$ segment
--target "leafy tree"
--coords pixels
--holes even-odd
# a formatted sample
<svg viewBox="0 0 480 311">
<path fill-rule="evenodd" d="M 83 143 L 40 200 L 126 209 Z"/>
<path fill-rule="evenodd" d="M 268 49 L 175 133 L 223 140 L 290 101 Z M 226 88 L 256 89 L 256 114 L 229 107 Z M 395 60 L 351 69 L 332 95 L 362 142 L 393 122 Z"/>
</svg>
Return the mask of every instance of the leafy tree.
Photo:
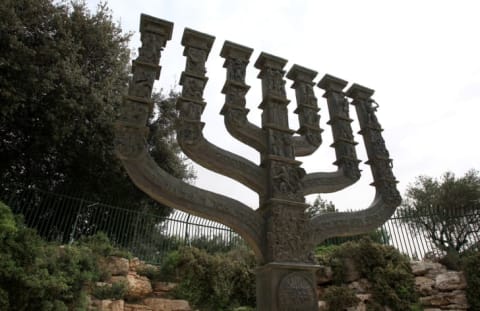
<svg viewBox="0 0 480 311">
<path fill-rule="evenodd" d="M 311 217 L 318 215 L 322 213 L 338 212 L 338 211 L 333 203 L 334 202 L 323 200 L 319 194 L 315 199 L 313 203 L 307 208 L 306 213 Z"/>
<path fill-rule="evenodd" d="M 414 183 L 407 188 L 404 200 L 401 206 L 404 221 L 419 234 L 424 234 L 438 249 L 447 253 L 458 254 L 474 244 L 480 230 L 480 176 L 478 171 L 470 170 L 463 176 L 457 179 L 452 172 L 445 172 L 440 179 L 424 176 L 419 176 Z"/>
<path fill-rule="evenodd" d="M 38 188 L 50 191 L 71 192 L 73 188 L 76 194 L 84 194 L 91 200 L 122 204 L 123 207 L 143 209 L 162 215 L 170 211 L 149 198 L 132 184 L 114 153 L 114 122 L 128 83 L 130 52 L 128 48 L 129 34 L 124 34 L 118 25 L 113 22 L 111 13 L 105 4 L 100 4 L 95 13 L 90 12 L 83 2 L 61 3 L 51 0 L 4 0 L 0 5 L 0 109 L 0 196 L 27 188 Z M 189 179 L 194 177 L 190 167 L 180 155 L 178 147 L 173 142 L 173 126 L 176 116 L 174 109 L 175 94 L 154 93 L 153 97 L 157 114 L 148 121 L 151 130 L 148 142 L 152 155 L 166 171 L 180 178 Z"/>
<path fill-rule="evenodd" d="M 130 34 L 125 34 L 117 24 L 113 22 L 111 13 L 105 4 L 100 4 L 93 14 L 87 9 L 84 2 L 68 2 L 49 0 L 4 0 L 0 4 L 0 198 L 10 198 L 10 204 L 14 210 L 26 206 L 35 219 L 25 219 L 26 224 L 33 227 L 45 225 L 39 219 L 62 221 L 64 232 L 56 235 L 56 239 L 62 236 L 63 242 L 69 242 L 71 228 L 76 227 L 75 236 L 94 234 L 106 218 L 111 217 L 105 210 L 99 218 L 88 209 L 83 209 L 80 217 L 65 217 L 66 213 L 77 213 L 77 206 L 64 206 L 57 202 L 45 202 L 45 196 L 29 189 L 41 189 L 48 192 L 65 193 L 94 202 L 101 202 L 160 216 L 166 216 L 171 210 L 149 198 L 132 183 L 114 153 L 114 123 L 128 85 L 130 53 L 128 46 Z M 188 181 L 195 177 L 191 167 L 181 155 L 180 150 L 174 139 L 174 126 L 177 116 L 175 108 L 176 93 L 155 92 L 152 96 L 154 103 L 154 113 L 148 122 L 150 133 L 147 142 L 150 153 L 163 169 L 175 176 Z M 114 227 L 123 229 L 123 234 L 138 242 L 150 238 L 155 231 L 157 217 L 151 217 L 148 223 L 142 223 L 142 232 L 133 234 L 136 222 L 132 221 Z"/>
</svg>

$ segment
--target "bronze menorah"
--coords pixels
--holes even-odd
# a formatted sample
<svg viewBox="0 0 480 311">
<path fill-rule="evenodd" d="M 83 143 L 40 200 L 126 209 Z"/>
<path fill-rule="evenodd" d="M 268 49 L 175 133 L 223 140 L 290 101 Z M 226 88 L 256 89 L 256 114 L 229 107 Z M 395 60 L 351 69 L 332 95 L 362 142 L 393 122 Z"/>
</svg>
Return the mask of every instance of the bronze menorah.
<svg viewBox="0 0 480 311">
<path fill-rule="evenodd" d="M 254 210 L 242 203 L 222 195 L 197 188 L 171 176 L 160 168 L 149 155 L 145 143 L 147 132 L 146 123 L 152 109 L 151 94 L 154 81 L 160 77 L 160 53 L 172 35 L 173 23 L 142 14 L 140 25 L 142 45 L 132 67 L 133 76 L 117 126 L 116 150 L 133 182 L 146 193 L 162 204 L 225 224 L 241 235 L 255 252 L 259 265 L 257 272 L 257 310 L 287 310 L 310 311 L 318 309 L 315 279 L 315 259 L 312 252 L 315 245 L 330 237 L 364 233 L 379 227 L 391 216 L 401 200 L 392 171 L 392 162 L 382 137 L 382 129 L 376 117 L 377 105 L 371 97 L 375 91 L 354 83 L 345 93 L 348 82 L 327 74 L 317 84 L 325 93 L 333 136 L 337 170 L 333 172 L 306 173 L 296 157 L 311 155 L 322 143 L 319 110 L 314 91 L 316 72 L 294 64 L 285 76 L 294 82 L 292 87 L 295 91 L 299 126 L 297 131 L 289 129 L 284 74 L 287 60 L 262 52 L 253 66 L 260 71 L 258 77 L 262 81 L 261 128 L 248 121 L 245 95 L 250 88 L 245 82 L 246 71 L 253 49 L 229 41 L 225 41 L 220 55 L 225 59 L 226 79 L 222 92 L 225 96 L 225 103 L 221 111 L 227 129 L 233 137 L 259 151 L 261 158 L 259 165 L 210 143 L 202 134 L 201 116 L 206 104 L 202 96 L 207 81 L 205 65 L 215 37 L 190 29 L 185 29 L 181 43 L 185 47 L 186 67 L 181 76 L 182 93 L 177 102 L 179 117 L 177 128 L 177 139 L 184 153 L 200 165 L 238 181 L 259 194 L 259 208 Z M 360 178 L 359 162 L 357 158 L 349 113 L 349 104 L 355 106 L 373 178 L 376 191 L 373 203 L 362 211 L 321 214 L 309 219 L 306 213 L 305 195 L 336 192 L 350 186 Z"/>
</svg>

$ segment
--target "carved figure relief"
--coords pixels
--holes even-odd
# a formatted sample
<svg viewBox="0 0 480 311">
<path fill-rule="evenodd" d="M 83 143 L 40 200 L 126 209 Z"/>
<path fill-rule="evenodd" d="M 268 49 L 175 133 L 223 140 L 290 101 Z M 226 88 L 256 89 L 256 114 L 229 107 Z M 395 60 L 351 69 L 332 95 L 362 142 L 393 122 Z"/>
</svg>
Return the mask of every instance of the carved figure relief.
<svg viewBox="0 0 480 311">
<path fill-rule="evenodd" d="M 268 93 L 282 97 L 286 96 L 285 86 L 285 82 L 283 79 L 283 75 L 281 71 L 269 68 L 268 68 L 264 70 L 265 74 L 265 77 L 261 79 L 265 79 L 265 83 L 266 87 Z"/>
<path fill-rule="evenodd" d="M 159 35 L 155 33 L 149 32 L 143 32 L 141 36 L 142 46 L 139 50 L 139 57 L 136 59 L 142 62 L 153 64 L 158 64 L 160 57 L 160 53 L 165 43 L 165 39 Z"/>
<path fill-rule="evenodd" d="M 181 109 L 180 108 L 181 113 L 180 117 L 184 119 L 193 120 L 200 120 L 201 115 L 202 111 L 202 108 L 200 104 L 189 102 L 182 102 Z"/>
<path fill-rule="evenodd" d="M 155 72 L 151 70 L 147 70 L 143 68 L 136 68 L 133 77 L 133 82 L 130 86 L 130 94 L 139 97 L 144 97 L 149 98 L 151 95 L 153 84 L 155 80 L 156 76 Z"/>
<path fill-rule="evenodd" d="M 234 58 L 231 58 L 227 60 L 227 80 L 231 80 L 244 83 L 245 82 L 246 68 L 247 62 L 243 60 Z"/>
<path fill-rule="evenodd" d="M 198 79 L 191 77 L 187 77 L 184 79 L 183 86 L 182 95 L 189 98 L 195 99 L 202 100 L 203 91 L 204 85 L 204 81 L 200 79 Z"/>
<path fill-rule="evenodd" d="M 306 129 L 305 132 L 305 136 L 307 140 L 311 145 L 316 146 L 320 145 L 322 142 L 321 134 L 320 131 L 314 131 L 310 129 Z"/>
<path fill-rule="evenodd" d="M 120 109 L 120 118 L 122 121 L 138 125 L 144 125 L 149 115 L 149 108 L 146 104 L 142 104 L 131 101 L 126 100 L 124 104 Z"/>
<path fill-rule="evenodd" d="M 305 171 L 301 168 L 295 166 L 291 166 L 286 164 L 282 164 L 275 162 L 272 165 L 272 178 L 274 191 L 279 194 L 283 197 L 294 200 L 298 199 L 303 185 L 301 180 L 305 174 Z"/>
<path fill-rule="evenodd" d="M 372 131 L 370 135 L 370 140 L 372 147 L 374 153 L 378 156 L 385 158 L 389 158 L 389 153 L 386 147 L 385 142 L 380 133 L 376 131 Z"/>
<path fill-rule="evenodd" d="M 275 131 L 270 131 L 270 145 L 272 154 L 275 155 L 287 158 L 293 158 L 294 154 L 293 145 L 291 136 L 288 134 L 282 133 Z"/>
<path fill-rule="evenodd" d="M 187 51 L 187 58 L 186 71 L 189 72 L 193 73 L 197 75 L 202 76 L 206 73 L 205 64 L 207 56 L 207 52 L 204 50 L 193 47 L 189 47 Z"/>
</svg>

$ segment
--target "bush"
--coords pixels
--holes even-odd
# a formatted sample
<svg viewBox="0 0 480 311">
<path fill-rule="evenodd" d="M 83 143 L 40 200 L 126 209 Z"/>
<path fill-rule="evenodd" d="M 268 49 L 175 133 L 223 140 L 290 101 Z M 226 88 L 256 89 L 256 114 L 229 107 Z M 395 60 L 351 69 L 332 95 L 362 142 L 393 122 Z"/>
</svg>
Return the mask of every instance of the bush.
<svg viewBox="0 0 480 311">
<path fill-rule="evenodd" d="M 102 286 L 95 286 L 92 290 L 92 295 L 98 299 L 111 299 L 115 300 L 122 299 L 124 298 L 127 292 L 128 288 L 127 284 L 124 282 L 116 282 L 112 284 L 111 283 L 111 287 L 108 283 Z"/>
<path fill-rule="evenodd" d="M 317 256 L 320 263 L 331 266 L 334 274 L 334 284 L 341 286 L 346 286 L 345 274 L 347 262 L 354 264 L 356 270 L 360 273 L 361 277 L 366 278 L 372 285 L 372 295 L 373 303 L 370 307 L 375 310 L 380 310 L 383 306 L 387 306 L 394 310 L 412 310 L 412 307 L 417 303 L 418 299 L 415 289 L 415 283 L 408 257 L 401 254 L 393 247 L 374 243 L 368 239 L 364 239 L 357 241 L 351 241 L 335 247 L 325 248 L 320 249 L 321 251 Z"/>
<path fill-rule="evenodd" d="M 478 290 L 480 287 L 480 252 L 477 251 L 473 252 L 468 252 L 463 255 L 461 265 L 462 265 L 462 269 L 466 277 L 467 282 L 467 286 L 466 291 L 468 303 L 470 304 L 470 310 L 476 311 L 480 310 L 480 297 L 478 294 Z"/>
<path fill-rule="evenodd" d="M 356 306 L 359 302 L 359 299 L 355 295 L 354 291 L 348 287 L 338 286 L 331 286 L 326 288 L 324 292 L 322 297 L 326 302 L 328 304 L 329 310 L 344 310 L 347 308 Z"/>
<path fill-rule="evenodd" d="M 171 280 L 180 282 L 173 293 L 176 298 L 186 299 L 197 308 L 204 310 L 231 310 L 241 306 L 245 309 L 255 306 L 255 278 L 253 270 L 255 266 L 255 259 L 252 252 L 244 248 L 233 250 L 227 253 L 210 254 L 203 250 L 192 248 L 181 248 L 181 249 L 169 255 L 161 270 L 165 275 L 170 276 Z"/>
<path fill-rule="evenodd" d="M 47 243 L 38 236 L 34 230 L 25 227 L 20 218 L 15 219 L 10 210 L 4 204 L 0 204 L 0 280 L 0 310 L 87 310 L 87 291 L 93 284 L 101 279 L 101 272 L 98 268 L 97 261 L 100 256 L 113 254 L 117 252 L 103 235 L 94 236 L 72 245 L 62 246 L 52 243 Z"/>
</svg>

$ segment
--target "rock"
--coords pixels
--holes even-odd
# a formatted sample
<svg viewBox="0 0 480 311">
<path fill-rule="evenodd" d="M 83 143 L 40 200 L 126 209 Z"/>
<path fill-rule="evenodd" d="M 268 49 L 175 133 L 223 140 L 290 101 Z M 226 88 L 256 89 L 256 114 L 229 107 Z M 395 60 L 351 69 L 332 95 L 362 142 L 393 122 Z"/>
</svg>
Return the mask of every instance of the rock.
<svg viewBox="0 0 480 311">
<path fill-rule="evenodd" d="M 415 278 L 415 285 L 417 292 L 425 296 L 428 296 L 434 294 L 434 290 L 433 288 L 435 284 L 434 280 L 430 278 L 422 276 L 418 276 L 416 277 Z"/>
<path fill-rule="evenodd" d="M 319 285 L 331 282 L 333 279 L 333 271 L 331 267 L 329 266 L 321 265 L 319 269 L 316 272 L 317 284 L 319 284 Z"/>
<path fill-rule="evenodd" d="M 435 279 L 435 286 L 438 290 L 443 291 L 447 291 L 461 289 L 465 289 L 467 284 L 464 276 L 462 272 L 452 271 L 447 271 L 447 272 L 437 275 Z"/>
<path fill-rule="evenodd" d="M 424 276 L 428 274 L 431 275 L 435 275 L 446 271 L 445 267 L 439 263 L 430 261 L 412 261 L 411 263 L 412 273 L 416 276 Z"/>
<path fill-rule="evenodd" d="M 124 258 L 113 256 L 108 256 L 110 257 L 103 258 L 99 260 L 98 264 L 100 269 L 103 270 L 107 271 L 109 273 L 113 276 L 122 275 L 127 275 L 130 269 L 128 260 Z"/>
<path fill-rule="evenodd" d="M 142 264 L 142 261 L 137 257 L 132 258 L 129 262 L 130 270 L 131 271 L 136 271 L 137 267 Z"/>
<path fill-rule="evenodd" d="M 105 299 L 103 300 L 96 300 L 94 304 L 98 311 L 124 311 L 124 300 L 113 300 Z"/>
<path fill-rule="evenodd" d="M 325 301 L 319 300 L 318 303 L 318 311 L 327 311 L 328 309 L 327 303 Z"/>
<path fill-rule="evenodd" d="M 148 306 L 154 311 L 192 311 L 192 310 L 188 302 L 184 300 L 175 300 L 160 298 L 147 298 L 143 300 L 144 304 Z"/>
<path fill-rule="evenodd" d="M 127 285 L 127 290 L 126 297 L 129 299 L 140 299 L 144 298 L 153 292 L 150 280 L 148 278 L 141 276 L 134 272 L 130 272 L 125 276 L 113 276 L 110 281 L 112 283 L 121 282 L 125 282 Z"/>
<path fill-rule="evenodd" d="M 152 293 L 153 291 L 150 280 L 144 276 L 140 276 L 134 272 L 129 272 L 126 277 L 127 284 L 128 288 L 126 296 L 130 299 L 140 299 Z"/>
<path fill-rule="evenodd" d="M 145 305 L 135 304 L 129 304 L 125 303 L 124 307 L 124 311 L 153 311 L 151 307 Z"/>
<path fill-rule="evenodd" d="M 464 310 L 468 309 L 468 304 L 466 295 L 463 290 L 458 290 L 450 292 L 440 292 L 432 296 L 420 297 L 420 301 L 424 306 L 431 307 L 438 307 L 445 310 Z"/>
</svg>

